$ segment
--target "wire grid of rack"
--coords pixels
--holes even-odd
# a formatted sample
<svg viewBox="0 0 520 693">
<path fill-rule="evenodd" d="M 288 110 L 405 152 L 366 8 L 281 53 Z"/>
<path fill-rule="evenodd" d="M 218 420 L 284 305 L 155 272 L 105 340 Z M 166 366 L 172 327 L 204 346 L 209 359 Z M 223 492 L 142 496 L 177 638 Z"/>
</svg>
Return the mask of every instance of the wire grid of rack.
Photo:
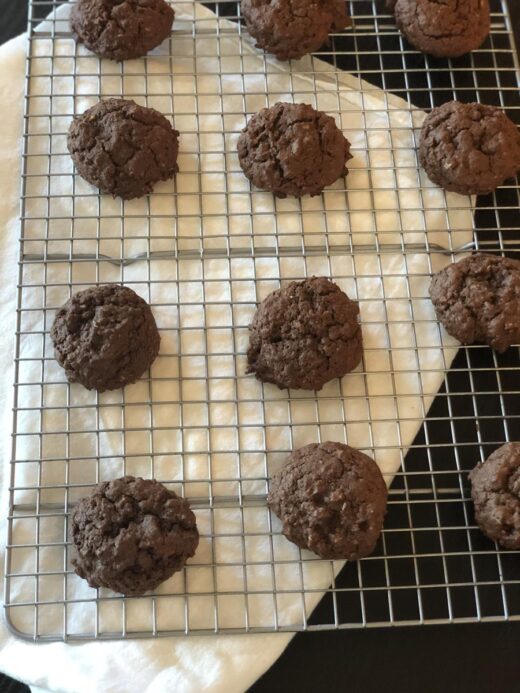
<svg viewBox="0 0 520 693">
<path fill-rule="evenodd" d="M 124 67 L 99 61 L 75 45 L 64 22 L 53 19 L 37 29 L 41 18 L 61 2 L 29 2 L 29 45 L 22 181 L 22 225 L 16 344 L 15 411 L 5 601 L 8 624 L 17 635 L 38 641 L 102 639 L 197 633 L 332 629 L 389 625 L 513 619 L 520 617 L 520 563 L 516 552 L 504 552 L 484 538 L 474 525 L 466 472 L 498 445 L 516 437 L 520 407 L 520 367 L 517 347 L 501 355 L 478 345 L 455 351 L 432 318 L 414 318 L 414 282 L 427 282 L 439 258 L 457 259 L 459 252 L 473 248 L 513 255 L 520 249 L 519 187 L 509 183 L 471 208 L 472 230 L 460 225 L 468 206 L 434 196 L 427 207 L 395 205 L 380 216 L 377 171 L 367 168 L 368 186 L 358 188 L 353 173 L 320 200 L 278 201 L 250 188 L 238 169 L 234 148 L 240 124 L 261 105 L 295 97 L 320 105 L 317 85 L 323 62 L 293 63 L 277 83 L 271 64 L 254 52 L 227 55 L 226 38 L 243 35 L 237 2 L 207 5 L 217 16 L 178 24 L 164 51 Z M 99 481 L 125 473 L 153 476 L 191 498 L 201 531 L 201 549 L 184 570 L 152 594 L 135 600 L 88 587 L 71 571 L 67 519 L 75 501 Z M 290 547 L 264 506 L 269 474 L 294 446 L 333 438 L 351 443 L 369 438 L 364 448 L 384 463 L 386 451 L 401 464 L 392 482 L 384 533 L 373 556 L 341 567 Z M 413 51 L 399 35 L 380 1 L 350 0 L 354 29 L 332 37 L 331 45 L 316 55 L 331 67 L 326 77 L 338 105 L 342 87 L 340 70 L 403 98 L 408 115 L 454 98 L 497 104 L 519 123 L 519 71 L 506 0 L 492 0 L 492 32 L 484 47 L 457 61 L 435 61 Z M 283 393 L 244 376 L 247 326 L 258 300 L 285 281 L 325 273 L 361 300 L 365 337 L 373 326 L 388 335 L 388 348 L 366 348 L 362 371 L 317 393 Z M 55 309 L 77 289 L 108 280 L 131 285 L 152 304 L 163 339 L 161 353 L 149 376 L 122 392 L 97 395 L 68 384 L 53 359 L 48 333 Z M 181 131 L 180 175 L 144 201 L 128 204 L 101 198 L 72 172 L 63 142 L 71 116 L 103 96 L 123 94 L 164 111 Z M 411 358 L 408 374 L 417 375 L 422 349 L 442 354 L 414 397 L 397 390 L 397 357 Z M 391 397 L 369 390 L 369 352 L 385 352 Z M 363 296 L 363 282 L 378 279 L 385 313 L 370 312 L 372 295 Z M 392 330 L 411 331 L 412 348 L 392 351 Z M 229 74 L 243 81 L 239 97 L 221 90 Z M 386 139 L 387 169 L 396 173 L 398 148 Z M 385 279 L 398 276 L 402 293 L 385 294 Z M 425 178 L 417 178 L 418 200 L 427 201 Z M 206 36 L 208 53 L 197 54 L 196 37 Z M 385 100 L 387 121 L 374 129 L 389 134 L 390 104 Z M 373 418 L 384 398 L 394 407 Z M 216 80 L 220 90 L 215 102 L 207 85 Z M 370 126 L 363 101 L 361 125 Z M 392 313 L 403 301 L 412 311 Z M 404 420 L 412 426 L 405 435 L 399 427 Z M 424 228 L 413 226 L 419 213 Z M 371 86 L 357 82 L 369 96 Z"/>
</svg>

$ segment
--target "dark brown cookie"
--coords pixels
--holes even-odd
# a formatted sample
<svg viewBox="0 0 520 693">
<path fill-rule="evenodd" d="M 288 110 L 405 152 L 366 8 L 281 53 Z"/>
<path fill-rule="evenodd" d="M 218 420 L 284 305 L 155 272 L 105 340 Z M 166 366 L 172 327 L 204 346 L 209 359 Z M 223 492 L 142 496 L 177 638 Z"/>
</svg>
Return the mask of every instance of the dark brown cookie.
<svg viewBox="0 0 520 693">
<path fill-rule="evenodd" d="M 520 133 L 514 124 L 501 109 L 492 106 L 475 103 L 463 103 L 452 101 L 432 110 L 423 123 L 419 151 L 420 163 L 432 181 L 447 190 L 463 194 L 485 194 L 493 191 L 506 180 L 515 176 L 520 167 Z"/>
<path fill-rule="evenodd" d="M 448 333 L 464 344 L 483 343 L 490 345 L 499 352 L 504 352 L 510 345 L 520 342 L 520 261 L 486 254 L 475 254 L 448 266 L 434 275 L 430 287 L 430 294 L 438 319 L 442 322 Z"/>
<path fill-rule="evenodd" d="M 56 359 L 64 369 L 70 382 L 79 382 L 87 388 L 101 391 L 117 389 L 135 381 L 151 366 L 159 351 L 160 338 L 152 312 L 148 304 L 131 289 L 117 285 L 100 285 L 75 293 L 58 311 L 52 326 L 50 335 L 54 345 Z"/>
<path fill-rule="evenodd" d="M 248 32 L 256 39 L 256 46 L 275 56 L 280 60 L 297 59 L 318 49 L 327 42 L 330 33 L 340 31 L 351 24 L 346 5 L 345 0 L 240 0 L 241 13 L 245 20 Z"/>
<path fill-rule="evenodd" d="M 154 589 L 174 573 L 182 569 L 187 559 L 195 554 L 199 539 L 195 516 L 187 500 L 180 497 L 155 480 L 127 476 L 99 484 L 88 496 L 80 500 L 73 511 L 71 522 L 71 536 L 76 552 L 72 562 L 76 573 L 92 587 L 105 587 L 130 596 L 137 596 Z"/>
<path fill-rule="evenodd" d="M 387 6 L 394 11 L 397 26 L 410 43 L 421 52 L 437 57 L 459 57 L 481 46 L 489 34 L 490 28 L 490 19 L 489 0 L 387 0 Z"/>
<path fill-rule="evenodd" d="M 312 195 L 318 195 L 326 187 L 348 172 L 345 165 L 350 158 L 350 144 L 337 127 L 333 118 L 305 104 L 279 103 L 270 108 L 263 109 L 253 116 L 239 138 L 237 147 L 240 164 L 246 176 L 256 187 L 273 192 L 278 197 Z"/>
<path fill-rule="evenodd" d="M 358 303 L 352 300 L 335 284 L 323 277 L 315 277 L 293 283 L 268 295 L 258 308 L 250 328 L 250 339 L 247 353 L 248 373 L 254 373 L 259 380 L 275 384 L 280 388 L 321 389 L 326 382 L 344 375 L 356 367 L 362 358 L 362 332 L 358 322 L 359 308 Z"/>
<path fill-rule="evenodd" d="M 101 192 L 127 199 L 137 198 L 151 192 L 155 183 L 169 179 L 177 172 L 178 133 L 164 116 L 153 109 L 140 106 L 133 102 L 121 99 L 107 99 L 98 103 L 73 120 L 69 129 L 67 144 L 78 173 L 91 184 L 99 188 Z"/>
<path fill-rule="evenodd" d="M 386 511 L 387 489 L 382 475 L 377 465 L 370 457 L 347 445 L 333 442 L 311 444 L 292 452 L 282 470 L 271 479 L 268 500 L 269 506 L 282 522 L 284 535 L 298 546 L 313 551 L 322 558 L 355 560 L 370 554 L 374 549 L 382 529 Z"/>
<path fill-rule="evenodd" d="M 70 18 L 71 29 L 77 40 L 82 43 L 90 50 L 100 56 L 119 61 L 143 56 L 161 43 L 170 35 L 174 18 L 174 11 L 165 0 L 78 0 L 72 7 Z"/>
<path fill-rule="evenodd" d="M 471 493 L 475 510 L 475 519 L 484 534 L 507 549 L 520 549 L 520 443 L 507 443 L 496 450 L 482 463 L 477 464 L 469 476 L 471 483 Z"/>
</svg>

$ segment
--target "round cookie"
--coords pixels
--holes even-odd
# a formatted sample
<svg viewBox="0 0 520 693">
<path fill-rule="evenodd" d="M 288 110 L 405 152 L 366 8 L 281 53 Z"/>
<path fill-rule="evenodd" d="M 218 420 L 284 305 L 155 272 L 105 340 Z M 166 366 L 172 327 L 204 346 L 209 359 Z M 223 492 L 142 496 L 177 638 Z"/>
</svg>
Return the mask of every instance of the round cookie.
<svg viewBox="0 0 520 693">
<path fill-rule="evenodd" d="M 135 381 L 151 366 L 159 351 L 160 338 L 150 306 L 130 288 L 114 285 L 99 285 L 77 292 L 57 312 L 50 333 L 55 352 L 55 357 L 63 368 L 70 383 L 79 382 L 87 388 L 101 391 L 117 389 Z"/>
<path fill-rule="evenodd" d="M 481 46 L 490 32 L 490 17 L 489 0 L 395 0 L 394 2 L 387 0 L 387 6 L 394 11 L 397 26 L 412 46 L 424 53 L 437 57 L 459 57 Z"/>
<path fill-rule="evenodd" d="M 72 562 L 76 573 L 94 588 L 105 587 L 130 596 L 137 596 L 154 589 L 174 573 L 182 569 L 187 559 L 195 554 L 199 539 L 195 516 L 187 501 L 155 480 L 127 476 L 99 484 L 92 492 L 77 503 L 71 518 L 71 536 L 76 552 Z"/>
<path fill-rule="evenodd" d="M 479 463 L 470 473 L 471 493 L 475 510 L 475 519 L 484 534 L 507 549 L 520 549 L 520 443 L 508 443 L 495 450 L 483 463 Z"/>
<path fill-rule="evenodd" d="M 318 390 L 328 381 L 341 377 L 356 367 L 362 358 L 362 332 L 358 322 L 359 308 L 358 303 L 352 300 L 335 284 L 323 277 L 314 277 L 300 282 L 293 282 L 267 296 L 258 308 L 250 328 L 250 339 L 247 353 L 248 373 L 254 373 L 259 380 L 277 385 L 280 389 L 287 388 Z"/>
<path fill-rule="evenodd" d="M 240 0 L 241 14 L 245 20 L 248 32 L 256 41 L 256 47 L 263 49 L 280 60 L 298 59 L 317 50 L 327 42 L 330 33 L 340 31 L 351 24 L 345 0 Z"/>
<path fill-rule="evenodd" d="M 268 503 L 271 509 L 281 519 L 283 534 L 298 546 L 312 551 L 322 558 L 356 560 L 372 553 L 375 547 L 383 526 L 388 492 L 382 475 L 377 465 L 370 457 L 347 445 L 333 442 L 311 444 L 294 451 L 281 471 L 271 479 Z"/>
<path fill-rule="evenodd" d="M 419 160 L 431 181 L 447 190 L 463 194 L 485 194 L 493 191 L 506 180 L 515 176 L 520 167 L 520 133 L 514 124 L 501 109 L 492 106 L 475 103 L 463 103 L 452 101 L 432 110 L 423 123 L 419 151 Z"/>
<path fill-rule="evenodd" d="M 154 109 L 139 106 L 134 102 L 121 99 L 107 99 L 98 103 L 73 120 L 69 129 L 67 142 L 68 148 L 79 175 L 104 193 L 127 199 L 137 198 L 151 192 L 155 183 L 169 179 L 177 172 L 178 138 L 179 134 L 165 117 Z"/>
<path fill-rule="evenodd" d="M 272 107 L 263 109 L 253 116 L 239 137 L 237 147 L 240 164 L 246 176 L 256 187 L 273 192 L 278 197 L 312 195 L 319 195 L 324 188 L 348 173 L 345 164 L 350 158 L 350 144 L 337 127 L 333 118 L 323 112 L 317 111 L 307 104 L 294 104 L 279 102 Z"/>
<path fill-rule="evenodd" d="M 118 61 L 141 57 L 160 44 L 170 35 L 175 14 L 173 10 L 165 0 L 79 0 L 72 7 L 70 18 L 71 29 L 78 42 L 82 43 L 90 50 L 100 56 Z"/>
<path fill-rule="evenodd" d="M 487 254 L 474 254 L 446 267 L 434 275 L 430 287 L 430 294 L 438 319 L 444 326 L 448 333 L 464 344 L 483 343 L 488 344 L 499 352 L 503 352 L 512 344 L 520 342 L 520 261 Z"/>
</svg>

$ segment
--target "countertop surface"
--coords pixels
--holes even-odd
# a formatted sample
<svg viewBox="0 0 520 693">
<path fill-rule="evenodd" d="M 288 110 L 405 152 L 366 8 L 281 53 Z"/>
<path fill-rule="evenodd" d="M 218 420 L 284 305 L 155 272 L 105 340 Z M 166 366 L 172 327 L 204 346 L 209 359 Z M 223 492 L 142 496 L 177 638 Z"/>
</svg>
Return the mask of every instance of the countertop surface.
<svg viewBox="0 0 520 693">
<path fill-rule="evenodd" d="M 251 689 L 256 693 L 282 691 L 347 691 L 367 693 L 383 691 L 403 693 L 420 690 L 424 693 L 462 691 L 501 693 L 518 689 L 518 679 L 520 672 L 517 643 L 520 636 L 520 623 L 480 624 L 345 631 L 297 634 L 280 659 Z M 0 44 L 26 29 L 27 13 L 26 0 L 0 0 Z M 509 0 L 517 46 L 520 45 L 520 1 Z M 8 682 L 0 673 L 0 690 L 4 693 L 20 693 L 29 689 L 14 682 Z"/>
</svg>

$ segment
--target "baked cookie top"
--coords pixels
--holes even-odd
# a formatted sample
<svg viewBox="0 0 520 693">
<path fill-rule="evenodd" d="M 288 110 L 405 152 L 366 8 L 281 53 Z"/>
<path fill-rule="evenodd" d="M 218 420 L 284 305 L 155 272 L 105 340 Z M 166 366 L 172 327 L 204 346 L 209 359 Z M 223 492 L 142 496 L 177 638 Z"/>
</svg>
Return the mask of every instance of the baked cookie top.
<svg viewBox="0 0 520 693">
<path fill-rule="evenodd" d="M 87 388 L 102 391 L 116 389 L 136 381 L 151 365 L 159 352 L 160 338 L 150 306 L 130 288 L 117 285 L 99 285 L 77 292 L 57 311 L 50 334 L 54 347 L 56 359 L 64 369 L 69 382 L 79 382 Z"/>
<path fill-rule="evenodd" d="M 410 43 L 421 52 L 437 57 L 459 57 L 481 46 L 489 34 L 490 28 L 490 19 L 489 0 L 387 0 L 387 6 L 394 11 L 397 26 Z"/>
<path fill-rule="evenodd" d="M 432 110 L 423 123 L 419 151 L 420 163 L 432 181 L 447 190 L 463 194 L 485 194 L 491 192 L 508 179 L 514 177 L 520 168 L 520 133 L 515 125 L 500 108 L 478 103 L 463 103 L 456 101 L 450 101 Z"/>
<path fill-rule="evenodd" d="M 327 42 L 330 33 L 340 31 L 351 24 L 345 0 L 240 0 L 241 13 L 245 20 L 247 29 L 251 36 L 256 39 L 256 46 L 275 56 L 279 60 L 297 59 L 317 50 Z"/>
<path fill-rule="evenodd" d="M 99 188 L 101 192 L 125 199 L 133 199 L 150 193 L 155 183 L 169 179 L 177 172 L 178 138 L 179 134 L 162 114 L 155 110 L 141 106 L 132 101 L 112 98 L 101 101 L 73 120 L 69 129 L 67 144 L 78 173 L 91 184 Z"/>
<path fill-rule="evenodd" d="M 72 561 L 76 573 L 87 581 L 91 587 L 106 587 L 129 596 L 135 596 L 154 589 L 175 572 L 181 570 L 187 559 L 194 555 L 199 539 L 195 516 L 187 501 L 155 480 L 127 476 L 101 483 L 87 496 L 79 501 L 74 510 L 71 520 L 71 538 L 77 553 Z"/>
<path fill-rule="evenodd" d="M 272 107 L 263 109 L 253 116 L 239 137 L 237 148 L 240 164 L 246 176 L 256 187 L 273 192 L 278 197 L 312 195 L 318 195 L 326 187 L 347 173 L 345 164 L 350 158 L 350 144 L 338 128 L 332 117 L 305 104 L 294 104 L 279 102 Z"/>
<path fill-rule="evenodd" d="M 248 373 L 254 373 L 259 380 L 275 384 L 280 388 L 311 389 L 320 390 L 326 382 L 344 375 L 357 366 L 362 356 L 362 333 L 358 320 L 359 310 L 358 303 L 350 299 L 336 284 L 323 277 L 314 277 L 300 282 L 293 282 L 267 296 L 258 308 L 250 328 L 250 339 L 247 353 Z"/>
<path fill-rule="evenodd" d="M 71 9 L 70 22 L 72 31 L 78 41 L 82 43 L 90 50 L 100 56 L 119 61 L 141 57 L 160 44 L 170 35 L 174 18 L 174 11 L 165 0 L 78 0 Z"/>
<path fill-rule="evenodd" d="M 376 463 L 365 454 L 347 445 L 334 442 L 320 444 L 310 444 L 293 452 L 280 472 L 271 479 L 268 500 L 269 506 L 282 522 L 284 535 L 298 546 L 312 551 L 323 558 L 356 560 L 373 552 L 381 531 L 386 510 L 387 490 L 382 474 Z"/>
<path fill-rule="evenodd" d="M 486 536 L 508 549 L 520 549 L 520 443 L 507 443 L 495 450 L 483 463 L 479 463 L 471 472 L 469 476 L 471 483 L 471 493 L 475 510 L 475 519 Z"/>
<path fill-rule="evenodd" d="M 430 294 L 438 319 L 442 322 L 448 333 L 464 344 L 485 343 L 502 353 L 512 344 L 520 342 L 520 261 L 488 254 L 475 254 L 448 266 L 433 276 L 430 288 Z"/>
</svg>

